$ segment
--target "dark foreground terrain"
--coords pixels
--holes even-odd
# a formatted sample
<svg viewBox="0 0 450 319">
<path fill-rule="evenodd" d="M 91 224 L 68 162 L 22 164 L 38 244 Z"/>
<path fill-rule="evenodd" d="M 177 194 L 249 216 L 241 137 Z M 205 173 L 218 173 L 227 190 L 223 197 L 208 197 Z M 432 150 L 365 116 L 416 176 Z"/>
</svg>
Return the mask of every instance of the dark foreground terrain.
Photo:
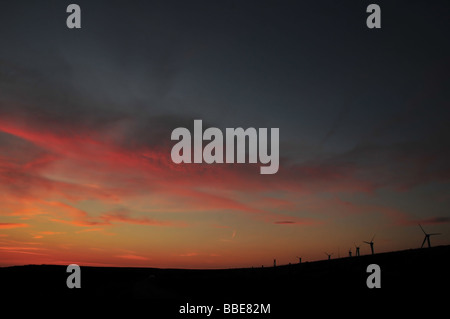
<svg viewBox="0 0 450 319">
<path fill-rule="evenodd" d="M 70 274 L 66 272 L 66 266 L 42 265 L 34 265 L 0 268 L 1 289 L 4 296 L 23 300 L 41 298 L 49 300 L 61 297 L 69 301 L 77 297 L 95 300 L 100 298 L 117 299 L 138 298 L 152 299 L 154 307 L 169 305 L 165 309 L 171 313 L 170 317 L 177 316 L 181 306 L 186 304 L 195 305 L 234 303 L 246 303 L 271 304 L 272 314 L 282 310 L 286 312 L 307 308 L 310 301 L 322 300 L 324 303 L 331 298 L 345 301 L 350 309 L 356 298 L 382 302 L 387 302 L 410 297 L 432 299 L 436 296 L 448 294 L 450 279 L 450 246 L 409 250 L 356 257 L 352 257 L 265 268 L 258 268 L 215 270 L 190 270 L 174 269 L 81 267 L 81 289 L 69 289 L 66 285 L 66 279 Z M 366 284 L 366 279 L 370 275 L 366 270 L 369 264 L 378 264 L 381 269 L 381 289 L 369 289 Z"/>
</svg>

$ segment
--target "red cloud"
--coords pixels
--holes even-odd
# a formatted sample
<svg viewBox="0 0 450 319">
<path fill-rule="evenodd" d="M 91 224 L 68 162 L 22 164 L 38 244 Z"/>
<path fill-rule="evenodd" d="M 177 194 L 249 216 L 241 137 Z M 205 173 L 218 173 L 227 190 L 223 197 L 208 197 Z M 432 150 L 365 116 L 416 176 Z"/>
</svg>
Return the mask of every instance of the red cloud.
<svg viewBox="0 0 450 319">
<path fill-rule="evenodd" d="M 0 223 L 0 229 L 8 229 L 17 228 L 26 227 L 30 226 L 28 224 L 20 223 Z"/>
<path fill-rule="evenodd" d="M 274 224 L 295 224 L 295 222 L 293 221 L 275 221 Z"/>
<path fill-rule="evenodd" d="M 141 260 L 146 261 L 144 260 L 149 260 L 149 259 L 145 257 L 132 254 L 127 254 L 125 255 L 118 255 L 114 257 L 116 257 L 124 259 L 135 260 Z"/>
<path fill-rule="evenodd" d="M 130 200 L 152 194 L 152 199 L 148 204 L 149 210 L 158 212 L 227 211 L 234 213 L 243 213 L 252 218 L 272 223 L 301 225 L 315 223 L 312 219 L 298 218 L 299 209 L 317 213 L 323 212 L 324 204 L 320 201 L 313 201 L 309 207 L 296 203 L 293 198 L 306 195 L 313 196 L 319 193 L 372 193 L 378 188 L 386 185 L 394 178 L 385 174 L 387 170 L 383 163 L 374 164 L 355 161 L 352 157 L 371 158 L 370 154 L 378 150 L 364 149 L 350 152 L 335 162 L 307 163 L 289 165 L 282 161 L 279 173 L 269 177 L 258 173 L 258 165 L 245 164 L 239 165 L 173 164 L 170 159 L 170 148 L 165 144 L 149 146 L 144 143 L 126 147 L 121 133 L 124 128 L 113 134 L 114 125 L 104 125 L 100 127 L 71 125 L 67 129 L 57 123 L 46 126 L 36 120 L 4 117 L 0 122 L 0 130 L 31 143 L 42 151 L 24 152 L 14 158 L 0 157 L 0 189 L 6 197 L 12 197 L 17 202 L 26 199 L 28 207 L 17 208 L 11 214 L 21 215 L 46 214 L 52 215 L 52 220 L 80 226 L 107 226 L 116 223 L 127 223 L 160 226 L 181 226 L 185 223 L 134 216 L 130 207 L 121 212 L 107 211 L 94 218 L 85 211 L 49 198 L 59 198 L 72 203 L 82 200 L 91 200 L 106 204 L 123 204 Z M 411 157 L 411 165 L 418 165 L 418 173 L 402 185 L 420 184 L 421 169 L 424 164 L 422 158 Z M 335 208 L 339 211 L 355 212 L 364 210 L 349 203 L 337 202 Z M 383 208 L 383 212 L 402 223 L 407 219 L 404 214 Z M 64 212 L 62 216 L 45 210 L 45 206 L 53 206 Z M 285 197 L 272 194 L 291 195 Z"/>
<path fill-rule="evenodd" d="M 186 225 L 183 223 L 164 221 L 160 221 L 152 219 L 145 217 L 138 218 L 127 216 L 129 215 L 125 213 L 122 212 L 118 213 L 108 213 L 102 214 L 99 218 L 104 221 L 108 224 L 114 222 L 126 223 L 143 225 L 160 226 L 182 226 Z"/>
</svg>

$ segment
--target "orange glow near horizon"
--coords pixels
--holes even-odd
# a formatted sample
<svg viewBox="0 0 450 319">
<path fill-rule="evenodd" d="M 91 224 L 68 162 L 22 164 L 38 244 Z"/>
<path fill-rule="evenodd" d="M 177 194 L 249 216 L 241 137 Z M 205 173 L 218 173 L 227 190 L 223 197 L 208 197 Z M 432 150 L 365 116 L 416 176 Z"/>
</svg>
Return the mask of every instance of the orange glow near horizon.
<svg viewBox="0 0 450 319">
<path fill-rule="evenodd" d="M 378 233 L 376 250 L 380 251 L 405 248 L 409 248 L 416 235 L 411 229 L 417 220 L 401 209 L 360 200 L 350 201 L 345 197 L 370 198 L 375 190 L 374 185 L 358 176 L 356 168 L 351 166 L 327 167 L 317 165 L 283 166 L 275 176 L 263 176 L 258 173 L 258 167 L 250 165 L 175 165 L 169 160 L 170 149 L 126 148 L 101 130 L 94 132 L 80 128 L 75 134 L 56 132 L 44 127 L 38 127 L 11 118 L 0 122 L 0 135 L 15 147 L 7 146 L 1 151 L 0 164 L 1 209 L 0 234 L 0 266 L 31 264 L 76 264 L 96 266 L 185 268 L 218 268 L 271 266 L 275 257 L 278 264 L 296 263 L 299 255 L 305 260 L 324 259 L 324 250 L 343 257 L 358 242 Z M 404 239 L 398 241 L 398 226 L 407 226 Z"/>
</svg>

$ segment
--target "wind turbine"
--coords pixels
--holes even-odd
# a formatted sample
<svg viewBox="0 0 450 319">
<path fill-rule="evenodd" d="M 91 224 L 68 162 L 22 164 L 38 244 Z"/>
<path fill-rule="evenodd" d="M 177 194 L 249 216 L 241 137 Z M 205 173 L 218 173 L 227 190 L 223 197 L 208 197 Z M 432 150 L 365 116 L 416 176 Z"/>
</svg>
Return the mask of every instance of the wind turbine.
<svg viewBox="0 0 450 319">
<path fill-rule="evenodd" d="M 360 246 L 356 246 L 356 243 L 355 245 L 356 249 L 355 256 L 360 256 Z"/>
<path fill-rule="evenodd" d="M 428 244 L 428 248 L 431 248 L 430 240 L 430 236 L 436 235 L 440 235 L 442 233 L 429 233 L 431 234 L 426 233 L 420 224 L 419 225 L 419 226 L 425 235 L 425 237 L 422 244 L 421 248 L 423 248 L 423 247 L 426 241 Z"/>
<path fill-rule="evenodd" d="M 297 256 L 295 257 L 298 258 L 299 262 L 299 264 L 301 264 L 302 258 Z"/>
<path fill-rule="evenodd" d="M 371 249 L 372 255 L 374 254 L 374 243 L 373 241 L 375 237 L 375 235 L 374 235 L 370 242 L 364 241 L 364 243 L 369 244 Z"/>
<path fill-rule="evenodd" d="M 349 252 L 349 257 L 352 257 L 352 251 L 350 247 Z"/>
<path fill-rule="evenodd" d="M 330 260 L 332 255 L 334 254 L 329 254 L 326 252 L 324 253 L 328 256 L 328 260 Z"/>
</svg>

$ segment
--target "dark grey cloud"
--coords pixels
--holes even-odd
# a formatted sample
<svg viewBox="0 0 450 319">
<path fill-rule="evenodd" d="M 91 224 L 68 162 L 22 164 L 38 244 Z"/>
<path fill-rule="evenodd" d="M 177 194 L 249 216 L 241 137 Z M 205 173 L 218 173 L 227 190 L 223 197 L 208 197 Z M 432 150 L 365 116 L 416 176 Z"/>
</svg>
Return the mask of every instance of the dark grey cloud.
<svg viewBox="0 0 450 319">
<path fill-rule="evenodd" d="M 427 224 L 434 224 L 449 223 L 450 221 L 450 217 L 446 216 L 439 216 L 441 217 L 436 217 L 428 219 L 427 218 L 424 222 Z"/>
</svg>

